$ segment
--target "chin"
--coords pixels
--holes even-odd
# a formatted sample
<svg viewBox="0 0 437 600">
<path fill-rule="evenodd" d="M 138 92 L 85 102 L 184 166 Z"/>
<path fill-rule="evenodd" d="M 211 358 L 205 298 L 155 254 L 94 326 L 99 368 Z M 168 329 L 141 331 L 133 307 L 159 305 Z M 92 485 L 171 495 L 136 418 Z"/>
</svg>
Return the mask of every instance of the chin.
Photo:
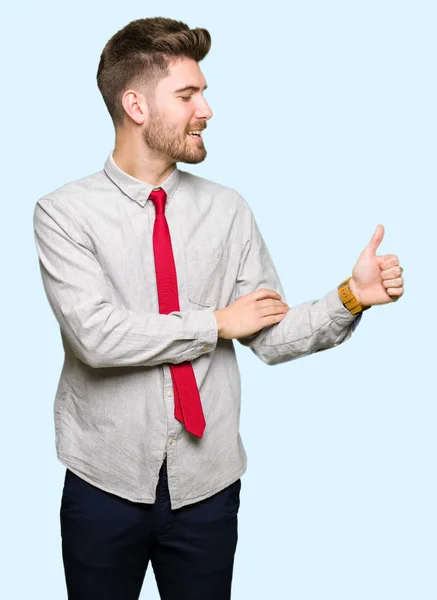
<svg viewBox="0 0 437 600">
<path fill-rule="evenodd" d="M 207 155 L 206 149 L 201 153 L 181 153 L 170 158 L 176 162 L 180 162 L 190 164 L 196 164 L 200 163 L 204 161 Z"/>
<path fill-rule="evenodd" d="M 189 164 L 196 164 L 200 163 L 204 161 L 206 157 L 206 152 L 205 155 L 204 155 L 200 157 L 186 157 L 182 160 L 178 161 L 179 162 L 183 162 Z"/>
</svg>

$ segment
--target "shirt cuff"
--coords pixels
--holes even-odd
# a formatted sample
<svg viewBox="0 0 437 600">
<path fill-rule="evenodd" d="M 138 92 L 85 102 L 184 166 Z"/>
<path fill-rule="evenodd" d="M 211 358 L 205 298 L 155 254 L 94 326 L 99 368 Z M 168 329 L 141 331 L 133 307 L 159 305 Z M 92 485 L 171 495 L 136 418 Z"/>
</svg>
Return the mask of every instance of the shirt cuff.
<svg viewBox="0 0 437 600">
<path fill-rule="evenodd" d="M 201 310 L 197 311 L 199 319 L 198 337 L 197 342 L 197 348 L 203 353 L 201 354 L 215 350 L 218 339 L 218 325 L 213 310 L 209 308 L 210 309 Z"/>
<path fill-rule="evenodd" d="M 353 322 L 361 313 L 352 314 L 344 305 L 341 300 L 338 293 L 338 289 L 337 287 L 332 290 L 325 296 L 327 304 L 328 313 L 332 320 L 341 325 L 347 325 Z"/>
</svg>

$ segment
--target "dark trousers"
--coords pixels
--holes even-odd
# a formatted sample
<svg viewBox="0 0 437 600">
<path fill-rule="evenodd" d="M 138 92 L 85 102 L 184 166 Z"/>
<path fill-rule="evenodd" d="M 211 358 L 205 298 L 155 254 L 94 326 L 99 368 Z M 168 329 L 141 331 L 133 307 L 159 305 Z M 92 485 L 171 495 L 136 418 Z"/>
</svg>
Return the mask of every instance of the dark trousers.
<svg viewBox="0 0 437 600">
<path fill-rule="evenodd" d="M 231 585 L 235 550 L 237 545 L 237 517 L 240 501 L 241 479 L 209 498 L 171 511 L 167 479 L 166 461 L 160 471 L 155 504 L 135 503 L 99 489 L 85 481 L 67 469 L 62 497 L 60 514 L 63 561 L 69 600 L 138 600 L 148 564 L 150 559 L 162 600 L 227 600 L 231 598 Z"/>
</svg>

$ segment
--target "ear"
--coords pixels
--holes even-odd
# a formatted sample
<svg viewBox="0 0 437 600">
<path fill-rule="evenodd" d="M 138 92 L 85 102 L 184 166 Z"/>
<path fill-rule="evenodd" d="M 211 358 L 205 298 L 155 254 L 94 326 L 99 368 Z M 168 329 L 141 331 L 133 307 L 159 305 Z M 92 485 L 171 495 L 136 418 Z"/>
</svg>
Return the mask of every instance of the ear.
<svg viewBox="0 0 437 600">
<path fill-rule="evenodd" d="M 124 92 L 122 99 L 122 105 L 127 116 L 137 124 L 142 125 L 148 118 L 148 105 L 145 96 L 139 91 L 133 89 L 129 89 Z"/>
</svg>

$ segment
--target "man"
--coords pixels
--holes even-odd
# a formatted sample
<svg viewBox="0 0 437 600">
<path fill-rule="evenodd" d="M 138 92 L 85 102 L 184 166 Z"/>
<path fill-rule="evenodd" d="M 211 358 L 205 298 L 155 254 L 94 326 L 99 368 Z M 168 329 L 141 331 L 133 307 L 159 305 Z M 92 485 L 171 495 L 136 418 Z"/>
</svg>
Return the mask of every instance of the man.
<svg viewBox="0 0 437 600">
<path fill-rule="evenodd" d="M 199 163 L 207 157 L 202 133 L 213 114 L 203 95 L 207 85 L 198 63 L 207 55 L 211 42 L 209 32 L 164 17 L 132 21 L 109 40 L 101 56 L 96 80 L 115 126 L 115 146 L 101 171 L 69 183 L 37 200 L 34 215 L 35 238 L 45 292 L 60 326 L 65 358 L 54 405 L 57 457 L 67 467 L 61 506 L 62 550 L 68 595 L 72 599 L 138 599 L 149 560 L 153 566 L 161 599 L 222 600 L 230 598 L 242 474 L 246 471 L 246 456 L 239 433 L 240 381 L 233 339 L 249 347 L 264 363 L 275 365 L 335 346 L 348 340 L 367 307 L 395 301 L 403 294 L 402 268 L 396 255 L 375 256 L 385 230 L 379 224 L 348 278 L 320 299 L 289 308 L 273 262 L 249 205 L 237 191 L 178 169 L 176 162 Z"/>
</svg>

